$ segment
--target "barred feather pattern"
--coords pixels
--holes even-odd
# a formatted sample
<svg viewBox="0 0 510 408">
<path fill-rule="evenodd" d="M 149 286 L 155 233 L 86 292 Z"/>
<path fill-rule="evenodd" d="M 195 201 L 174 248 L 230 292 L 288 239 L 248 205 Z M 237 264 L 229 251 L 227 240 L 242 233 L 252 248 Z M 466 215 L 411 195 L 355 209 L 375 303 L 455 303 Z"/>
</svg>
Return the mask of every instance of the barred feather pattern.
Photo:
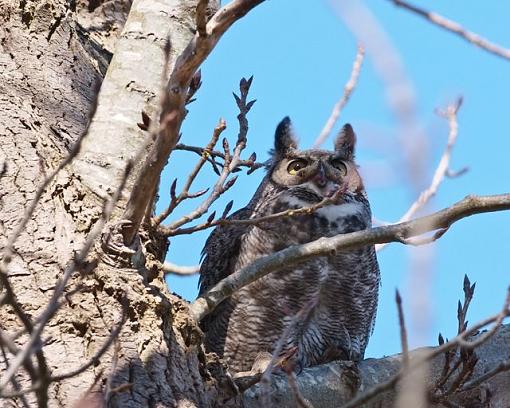
<svg viewBox="0 0 510 408">
<path fill-rule="evenodd" d="M 282 355 L 291 355 L 297 370 L 337 359 L 358 361 L 362 359 L 373 328 L 376 313 L 380 275 L 374 247 L 368 246 L 355 250 L 338 252 L 327 256 L 315 258 L 293 267 L 286 267 L 265 276 L 236 292 L 201 323 L 205 336 L 205 347 L 223 357 L 232 373 L 249 371 L 260 353 L 272 353 L 284 330 L 298 312 L 314 298 L 317 302 L 307 319 L 296 325 L 286 340 Z M 326 179 L 345 186 L 345 192 L 338 204 L 326 206 L 310 214 L 287 217 L 251 226 L 227 225 L 218 227 L 207 240 L 203 253 L 205 257 L 201 266 L 200 293 L 203 293 L 226 276 L 248 265 L 258 258 L 274 253 L 290 246 L 309 242 L 317 239 L 360 230 L 371 227 L 371 212 L 368 200 L 352 157 L 343 157 L 350 170 L 341 180 L 325 171 Z M 246 219 L 260 217 L 289 209 L 312 205 L 322 199 L 319 189 L 309 184 L 317 178 L 317 169 L 300 176 L 300 183 L 290 176 L 282 175 L 298 154 L 309 162 L 331 163 L 333 152 L 312 150 L 301 152 L 276 152 L 279 156 L 247 206 L 231 216 L 235 219 Z M 283 159 L 282 169 L 277 168 Z"/>
</svg>

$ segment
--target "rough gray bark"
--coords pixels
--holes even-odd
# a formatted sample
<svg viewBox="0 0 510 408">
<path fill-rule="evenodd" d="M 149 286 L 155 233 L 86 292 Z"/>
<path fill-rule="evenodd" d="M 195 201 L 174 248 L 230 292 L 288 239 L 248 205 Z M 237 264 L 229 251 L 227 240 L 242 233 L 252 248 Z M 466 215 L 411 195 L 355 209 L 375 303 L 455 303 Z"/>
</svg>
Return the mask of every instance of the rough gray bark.
<svg viewBox="0 0 510 408">
<path fill-rule="evenodd" d="M 1 4 L 0 31 L 2 52 L 0 56 L 0 95 L 2 118 L 0 122 L 0 162 L 7 163 L 7 171 L 1 180 L 1 243 L 12 232 L 45 174 L 62 160 L 85 127 L 88 111 L 94 98 L 94 84 L 101 81 L 111 56 L 108 50 L 127 11 L 122 2 L 108 2 L 89 12 L 81 2 L 77 8 L 63 0 L 17 2 L 9 0 Z M 97 391 L 96 398 L 103 399 L 104 391 L 125 384 L 124 391 L 110 394 L 109 405 L 127 407 L 164 406 L 208 406 L 215 400 L 214 381 L 201 371 L 199 334 L 189 317 L 185 303 L 169 294 L 160 271 L 150 267 L 150 259 L 163 259 L 165 244 L 156 240 L 151 254 L 147 254 L 146 270 L 121 269 L 102 263 L 82 279 L 77 273 L 68 286 L 71 291 L 81 280 L 84 289 L 67 298 L 59 312 L 44 330 L 43 337 L 49 341 L 43 348 L 51 373 L 57 375 L 73 370 L 88 361 L 107 339 L 120 314 L 120 301 L 125 295 L 129 302 L 128 319 L 118 339 L 119 353 L 115 368 L 111 350 L 94 366 L 80 375 L 51 386 L 49 406 L 72 406 L 98 380 L 90 396 Z M 186 35 L 192 36 L 191 24 L 195 1 L 179 1 L 180 9 L 167 9 L 175 3 L 152 1 L 150 7 L 160 17 L 139 14 L 122 38 L 133 40 L 137 35 L 137 27 L 144 24 L 162 30 L 147 38 L 137 38 L 152 55 L 143 58 L 159 60 L 146 66 L 154 70 L 151 83 L 138 83 L 143 79 L 125 82 L 131 73 L 114 78 L 105 87 L 104 97 L 113 98 L 107 103 L 99 102 L 100 111 L 93 128 L 93 137 L 84 144 L 79 162 L 62 172 L 44 195 L 26 230 L 16 242 L 14 259 L 9 266 L 9 277 L 22 307 L 35 320 L 49 300 L 56 281 L 100 215 L 103 199 L 114 190 L 126 161 L 144 141 L 132 133 L 141 111 L 158 91 L 162 57 L 160 44 L 169 32 L 183 32 L 181 42 L 174 41 L 175 53 L 186 44 Z M 20 324 L 9 308 L 1 307 L 0 312 L 0 329 L 8 334 L 19 330 Z M 108 106 L 115 106 L 115 99 L 126 95 L 122 101 L 132 101 L 120 121 Z M 23 389 L 32 385 L 25 372 L 16 378 Z M 21 406 L 20 400 L 2 401 L 3 406 Z M 122 41 L 119 46 L 121 53 L 130 53 Z M 35 404 L 34 393 L 28 393 L 28 402 Z M 144 1 L 138 1 L 135 6 L 143 9 Z M 90 36 L 86 30 L 95 27 Z M 17 343 L 23 345 L 23 337 Z"/>
<path fill-rule="evenodd" d="M 155 236 L 143 236 L 143 260 L 138 269 L 122 268 L 100 259 L 96 268 L 75 275 L 69 284 L 69 292 L 82 282 L 80 291 L 67 296 L 61 309 L 44 329 L 44 352 L 52 375 L 67 373 L 86 363 L 103 345 L 119 318 L 122 299 L 127 298 L 129 304 L 126 322 L 117 341 L 118 356 L 114 358 L 113 348 L 102 357 L 100 362 L 82 373 L 51 386 L 49 407 L 70 407 L 84 395 L 98 404 L 106 398 L 110 407 L 202 407 L 222 405 L 222 393 L 231 391 L 220 362 L 202 353 L 200 332 L 191 317 L 186 303 L 168 293 L 158 262 L 165 256 L 165 241 Z M 130 4 L 120 1 L 76 3 L 60 0 L 25 1 L 3 0 L 0 5 L 0 162 L 7 163 L 7 170 L 0 180 L 0 246 L 14 229 L 44 176 L 64 158 L 85 127 L 88 110 L 94 98 L 94 84 L 102 81 L 114 50 L 114 39 L 118 37 Z M 118 45 L 104 85 L 96 118 L 77 162 L 60 173 L 45 193 L 26 229 L 16 243 L 14 257 L 9 266 L 9 277 L 23 310 L 35 321 L 49 300 L 56 281 L 101 214 L 103 199 L 112 193 L 128 157 L 132 157 L 144 142 L 144 137 L 136 127 L 142 109 L 154 111 L 162 61 L 161 44 L 170 32 L 175 56 L 193 34 L 195 0 L 158 1 L 136 0 L 135 9 Z M 299 379 L 303 392 L 317 399 L 317 406 L 334 406 L 347 396 L 330 391 L 340 384 L 333 375 L 337 363 L 310 369 Z M 395 359 L 362 362 L 362 377 L 366 379 L 365 386 L 397 369 Z M 12 334 L 20 329 L 20 322 L 8 307 L 0 307 L 0 330 Z M 494 339 L 482 350 L 493 348 L 480 363 L 480 369 L 492 367 L 497 346 Z M 508 374 L 500 374 L 494 393 L 501 391 L 499 402 L 508 403 L 508 395 L 500 388 L 508 384 Z M 21 388 L 29 388 L 33 382 L 22 370 L 16 378 Z M 281 385 L 281 402 L 293 406 L 284 380 Z M 143 76 L 131 68 L 140 60 L 154 62 L 144 65 Z M 7 407 L 23 406 L 18 398 L 0 402 Z M 251 390 L 244 401 L 250 406 L 255 402 L 254 395 Z M 27 393 L 28 403 L 36 405 L 35 393 Z M 510 341 L 508 330 L 496 338 Z M 5 371 L 5 362 L 0 358 L 0 372 Z M 16 343 L 22 348 L 25 338 L 20 337 Z M 322 374 L 327 381 L 317 383 Z M 344 391 L 352 395 L 351 386 Z"/>
<path fill-rule="evenodd" d="M 377 385 L 385 382 L 399 371 L 401 364 L 401 354 L 378 359 L 366 359 L 360 363 L 358 370 L 354 369 L 351 363 L 334 362 L 321 366 L 306 369 L 296 378 L 300 391 L 304 398 L 316 408 L 339 407 L 354 396 L 357 382 L 360 386 L 359 391 L 361 393 Z M 450 400 L 461 407 L 510 407 L 510 371 L 504 371 L 486 382 L 484 387 L 479 386 L 455 396 Z M 498 334 L 475 350 L 479 359 L 471 378 L 476 379 L 506 359 L 510 357 L 510 325 L 501 328 Z M 273 376 L 273 381 L 271 385 L 271 399 L 275 406 L 284 407 L 291 407 L 296 406 L 292 391 L 285 376 Z M 389 408 L 394 406 L 395 398 L 398 391 L 393 388 L 359 407 Z M 244 395 L 245 408 L 261 407 L 262 391 L 260 384 L 248 390 Z M 444 363 L 444 355 L 439 355 L 431 361 L 427 382 L 432 386 L 434 379 L 439 378 Z M 410 353 L 411 363 L 413 358 L 421 350 L 416 350 Z M 443 407 L 446 405 L 431 403 L 430 407 Z"/>
</svg>

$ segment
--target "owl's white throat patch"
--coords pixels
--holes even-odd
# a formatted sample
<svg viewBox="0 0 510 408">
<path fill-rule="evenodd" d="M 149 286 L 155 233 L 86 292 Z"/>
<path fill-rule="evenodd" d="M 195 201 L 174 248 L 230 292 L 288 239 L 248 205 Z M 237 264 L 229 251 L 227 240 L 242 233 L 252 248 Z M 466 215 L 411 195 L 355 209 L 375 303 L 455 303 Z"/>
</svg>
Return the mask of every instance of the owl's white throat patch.
<svg viewBox="0 0 510 408">
<path fill-rule="evenodd" d="M 366 209 L 362 202 L 350 202 L 333 205 L 328 205 L 317 210 L 316 214 L 327 219 L 330 223 L 337 222 L 343 218 L 350 216 L 358 216 L 362 217 Z M 300 208 L 309 207 L 314 204 L 294 196 L 288 196 L 281 200 L 290 208 Z"/>
<path fill-rule="evenodd" d="M 327 219 L 330 223 L 336 222 L 345 217 L 350 216 L 362 216 L 365 210 L 365 208 L 363 204 L 359 202 L 349 202 L 336 205 L 329 205 L 321 208 L 316 211 L 317 214 Z"/>
</svg>

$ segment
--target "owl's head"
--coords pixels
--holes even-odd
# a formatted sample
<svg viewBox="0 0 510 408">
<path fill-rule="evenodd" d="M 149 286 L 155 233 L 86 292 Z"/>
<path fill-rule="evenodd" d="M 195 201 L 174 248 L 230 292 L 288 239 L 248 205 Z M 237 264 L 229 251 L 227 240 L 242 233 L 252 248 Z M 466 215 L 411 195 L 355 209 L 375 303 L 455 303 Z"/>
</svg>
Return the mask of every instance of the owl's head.
<svg viewBox="0 0 510 408">
<path fill-rule="evenodd" d="M 307 190 L 320 199 L 331 196 L 340 189 L 349 194 L 358 194 L 364 192 L 364 187 L 354 159 L 356 136 L 351 125 L 345 124 L 334 141 L 334 151 L 317 149 L 299 150 L 296 138 L 293 133 L 290 119 L 286 116 L 276 128 L 274 148 L 271 152 L 272 156 L 269 174 L 272 181 L 278 185 L 290 188 L 295 187 Z"/>
</svg>

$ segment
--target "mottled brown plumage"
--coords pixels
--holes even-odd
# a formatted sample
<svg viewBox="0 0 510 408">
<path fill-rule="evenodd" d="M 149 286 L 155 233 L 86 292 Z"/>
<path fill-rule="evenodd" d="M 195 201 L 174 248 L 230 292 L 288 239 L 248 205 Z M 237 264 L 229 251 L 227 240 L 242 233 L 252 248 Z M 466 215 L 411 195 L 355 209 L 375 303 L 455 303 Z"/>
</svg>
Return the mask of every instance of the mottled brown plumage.
<svg viewBox="0 0 510 408">
<path fill-rule="evenodd" d="M 272 353 L 285 328 L 297 312 L 313 298 L 319 302 L 307 319 L 299 323 L 285 342 L 282 354 L 291 353 L 297 369 L 339 359 L 361 360 L 374 324 L 380 277 L 374 247 L 369 246 L 355 251 L 342 251 L 327 257 L 316 258 L 291 268 L 285 268 L 261 278 L 235 293 L 201 323 L 206 336 L 206 348 L 224 357 L 232 372 L 249 371 L 259 353 Z M 350 125 L 345 125 L 335 142 L 335 151 L 315 149 L 300 151 L 292 134 L 290 120 L 286 117 L 277 128 L 271 162 L 266 176 L 248 205 L 231 216 L 237 219 L 256 218 L 292 208 L 311 206 L 332 195 L 340 189 L 342 193 L 337 203 L 322 208 L 311 214 L 283 218 L 253 226 L 229 225 L 216 228 L 208 239 L 204 249 L 205 257 L 201 267 L 200 293 L 205 292 L 223 278 L 263 256 L 271 254 L 292 245 L 305 243 L 323 237 L 365 229 L 371 227 L 371 212 L 362 181 L 354 161 L 355 135 Z"/>
</svg>

